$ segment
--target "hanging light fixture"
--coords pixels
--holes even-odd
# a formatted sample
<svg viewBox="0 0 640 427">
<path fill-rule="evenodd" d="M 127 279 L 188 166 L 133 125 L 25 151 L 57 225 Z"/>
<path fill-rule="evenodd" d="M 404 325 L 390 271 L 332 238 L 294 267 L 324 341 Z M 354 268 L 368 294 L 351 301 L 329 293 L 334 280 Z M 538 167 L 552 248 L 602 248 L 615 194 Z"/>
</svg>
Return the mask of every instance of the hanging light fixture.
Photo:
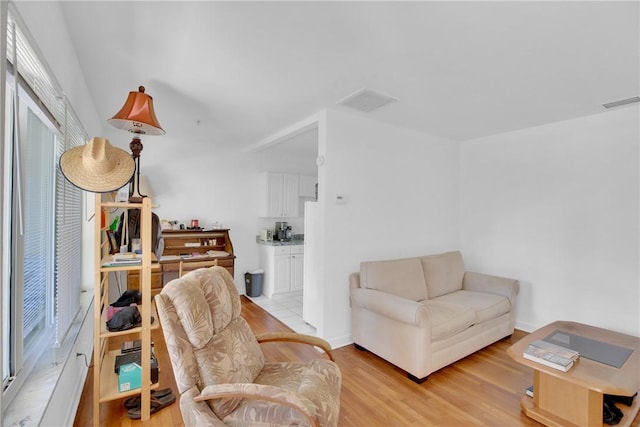
<svg viewBox="0 0 640 427">
<path fill-rule="evenodd" d="M 160 125 L 155 115 L 153 104 L 153 98 L 145 93 L 145 88 L 139 85 L 138 92 L 131 91 L 123 106 L 108 122 L 116 128 L 125 130 L 135 134 L 129 146 L 135 163 L 136 170 L 134 175 L 131 180 L 129 190 L 129 200 L 132 202 L 140 202 L 143 198 L 148 196 L 140 193 L 140 154 L 143 149 L 143 145 L 140 136 L 141 134 L 156 135 L 164 135 L 165 132 Z"/>
</svg>

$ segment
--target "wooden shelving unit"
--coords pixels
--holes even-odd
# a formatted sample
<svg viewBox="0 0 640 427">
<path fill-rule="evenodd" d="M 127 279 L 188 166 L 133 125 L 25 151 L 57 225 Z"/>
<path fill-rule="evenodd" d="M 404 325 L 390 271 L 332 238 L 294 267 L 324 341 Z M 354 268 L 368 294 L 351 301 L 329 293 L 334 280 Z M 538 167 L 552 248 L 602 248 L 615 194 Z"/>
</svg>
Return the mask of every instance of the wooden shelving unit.
<svg viewBox="0 0 640 427">
<path fill-rule="evenodd" d="M 159 383 L 151 384 L 151 330 L 159 326 L 158 320 L 151 325 L 151 317 L 158 319 L 151 297 L 152 252 L 151 245 L 151 200 L 145 197 L 141 203 L 111 202 L 103 200 L 114 195 L 111 194 L 96 194 L 95 244 L 94 333 L 93 426 L 100 426 L 100 403 L 141 394 L 141 421 L 147 421 L 150 417 L 150 390 L 158 387 Z M 142 259 L 140 265 L 130 266 L 103 267 L 103 262 L 109 251 L 109 245 L 106 236 L 106 228 L 101 227 L 99 216 L 103 208 L 141 209 L 141 231 Z M 109 305 L 109 273 L 120 271 L 138 271 L 140 279 L 140 290 L 142 294 L 142 304 L 138 307 L 142 318 L 142 326 L 123 331 L 111 332 L 106 329 L 106 309 Z M 142 373 L 142 388 L 123 392 L 118 392 L 118 378 L 114 371 L 115 356 L 121 352 L 117 350 L 109 350 L 109 339 L 124 335 L 132 335 L 132 339 L 142 339 L 141 361 Z"/>
</svg>

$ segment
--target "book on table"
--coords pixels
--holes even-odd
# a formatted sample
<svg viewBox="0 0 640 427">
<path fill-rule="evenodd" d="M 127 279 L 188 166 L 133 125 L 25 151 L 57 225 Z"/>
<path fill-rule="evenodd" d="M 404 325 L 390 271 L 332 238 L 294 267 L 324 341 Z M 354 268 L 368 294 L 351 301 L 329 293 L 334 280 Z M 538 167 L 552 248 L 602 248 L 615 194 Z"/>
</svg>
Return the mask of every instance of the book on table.
<svg viewBox="0 0 640 427">
<path fill-rule="evenodd" d="M 542 340 L 538 340 L 531 343 L 523 353 L 524 358 L 531 360 L 562 371 L 566 372 L 572 367 L 574 363 L 579 357 L 579 353 L 573 350 L 563 347 Z"/>
</svg>

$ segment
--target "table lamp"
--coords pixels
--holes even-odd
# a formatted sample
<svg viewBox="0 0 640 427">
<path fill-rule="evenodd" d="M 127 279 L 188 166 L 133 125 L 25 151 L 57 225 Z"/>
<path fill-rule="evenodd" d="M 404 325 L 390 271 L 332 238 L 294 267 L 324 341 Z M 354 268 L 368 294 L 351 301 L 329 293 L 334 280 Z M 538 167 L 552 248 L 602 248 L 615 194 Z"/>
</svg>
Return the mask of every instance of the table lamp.
<svg viewBox="0 0 640 427">
<path fill-rule="evenodd" d="M 140 189 L 140 154 L 143 149 L 143 145 L 140 136 L 141 134 L 156 135 L 164 135 L 165 131 L 161 127 L 155 115 L 153 104 L 153 98 L 145 93 L 145 88 L 139 85 L 138 92 L 131 91 L 123 106 L 108 122 L 116 128 L 126 130 L 135 134 L 129 146 L 135 163 L 135 172 L 130 182 L 129 197 L 129 202 L 141 202 L 146 195 L 141 194 Z"/>
</svg>

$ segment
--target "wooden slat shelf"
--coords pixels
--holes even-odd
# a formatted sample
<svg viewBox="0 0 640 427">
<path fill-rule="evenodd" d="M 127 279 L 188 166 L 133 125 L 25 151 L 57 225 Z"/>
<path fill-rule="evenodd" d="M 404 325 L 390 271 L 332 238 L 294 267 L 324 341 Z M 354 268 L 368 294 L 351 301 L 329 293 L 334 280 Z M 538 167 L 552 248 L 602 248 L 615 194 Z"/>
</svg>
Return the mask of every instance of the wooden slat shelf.
<svg viewBox="0 0 640 427">
<path fill-rule="evenodd" d="M 106 260 L 110 260 L 109 245 L 105 245 L 107 228 L 103 227 L 96 219 L 95 230 L 94 322 L 93 416 L 93 426 L 100 427 L 100 403 L 135 395 L 141 395 L 141 421 L 147 421 L 150 417 L 150 390 L 159 386 L 159 384 L 150 385 L 151 330 L 159 328 L 159 320 L 151 296 L 151 280 L 152 270 L 160 271 L 160 264 L 156 260 L 151 248 L 151 200 L 145 197 L 141 203 L 111 202 L 103 202 L 104 195 L 96 195 L 95 212 L 101 212 L 105 208 L 140 209 L 142 257 L 140 264 L 134 265 L 103 266 Z M 110 273 L 119 271 L 136 272 L 140 277 L 140 290 L 142 294 L 142 302 L 138 306 L 143 325 L 128 330 L 113 332 L 106 330 L 106 310 L 110 302 L 109 281 Z M 131 335 L 133 339 L 140 339 L 142 343 L 142 388 L 118 393 L 118 376 L 114 371 L 115 357 L 121 350 L 107 351 L 109 339 Z M 154 322 L 149 322 L 153 316 Z"/>
<path fill-rule="evenodd" d="M 100 260 L 100 271 L 103 272 L 133 271 L 139 271 L 142 267 L 142 263 L 136 264 L 123 265 L 109 266 L 103 266 L 112 260 L 112 255 L 104 255 Z M 151 270 L 160 270 L 160 266 L 155 255 L 152 252 L 151 261 Z"/>
<path fill-rule="evenodd" d="M 114 371 L 115 357 L 120 354 L 120 350 L 112 350 L 105 354 L 100 371 L 100 393 L 99 402 L 105 402 L 137 395 L 141 393 L 141 389 L 136 389 L 123 392 L 118 392 L 118 376 Z M 157 389 L 159 386 L 159 382 L 150 385 L 150 389 Z"/>
<path fill-rule="evenodd" d="M 107 338 L 126 335 L 131 334 L 139 334 L 142 330 L 142 326 L 132 328 L 127 330 L 119 331 L 112 332 L 107 330 L 106 325 L 106 306 L 101 316 L 101 329 L 100 338 Z M 151 302 L 151 315 L 154 320 L 150 327 L 152 331 L 159 328 L 159 322 L 157 313 L 155 303 Z M 137 307 L 141 310 L 140 306 Z"/>
<path fill-rule="evenodd" d="M 101 206 L 107 208 L 114 208 L 135 209 L 139 209 L 143 207 L 143 203 L 120 202 L 103 202 L 102 201 Z"/>
<path fill-rule="evenodd" d="M 562 426 L 566 425 L 566 421 L 548 412 L 540 410 L 534 406 L 534 400 L 531 396 L 524 395 L 521 401 L 521 409 L 526 415 L 544 424 Z M 621 404 L 615 405 L 622 411 L 623 416 L 620 422 L 616 427 L 630 427 L 635 419 L 640 409 L 640 399 L 636 398 L 630 408 Z M 608 427 L 608 424 L 604 423 L 603 422 L 602 427 Z"/>
</svg>

